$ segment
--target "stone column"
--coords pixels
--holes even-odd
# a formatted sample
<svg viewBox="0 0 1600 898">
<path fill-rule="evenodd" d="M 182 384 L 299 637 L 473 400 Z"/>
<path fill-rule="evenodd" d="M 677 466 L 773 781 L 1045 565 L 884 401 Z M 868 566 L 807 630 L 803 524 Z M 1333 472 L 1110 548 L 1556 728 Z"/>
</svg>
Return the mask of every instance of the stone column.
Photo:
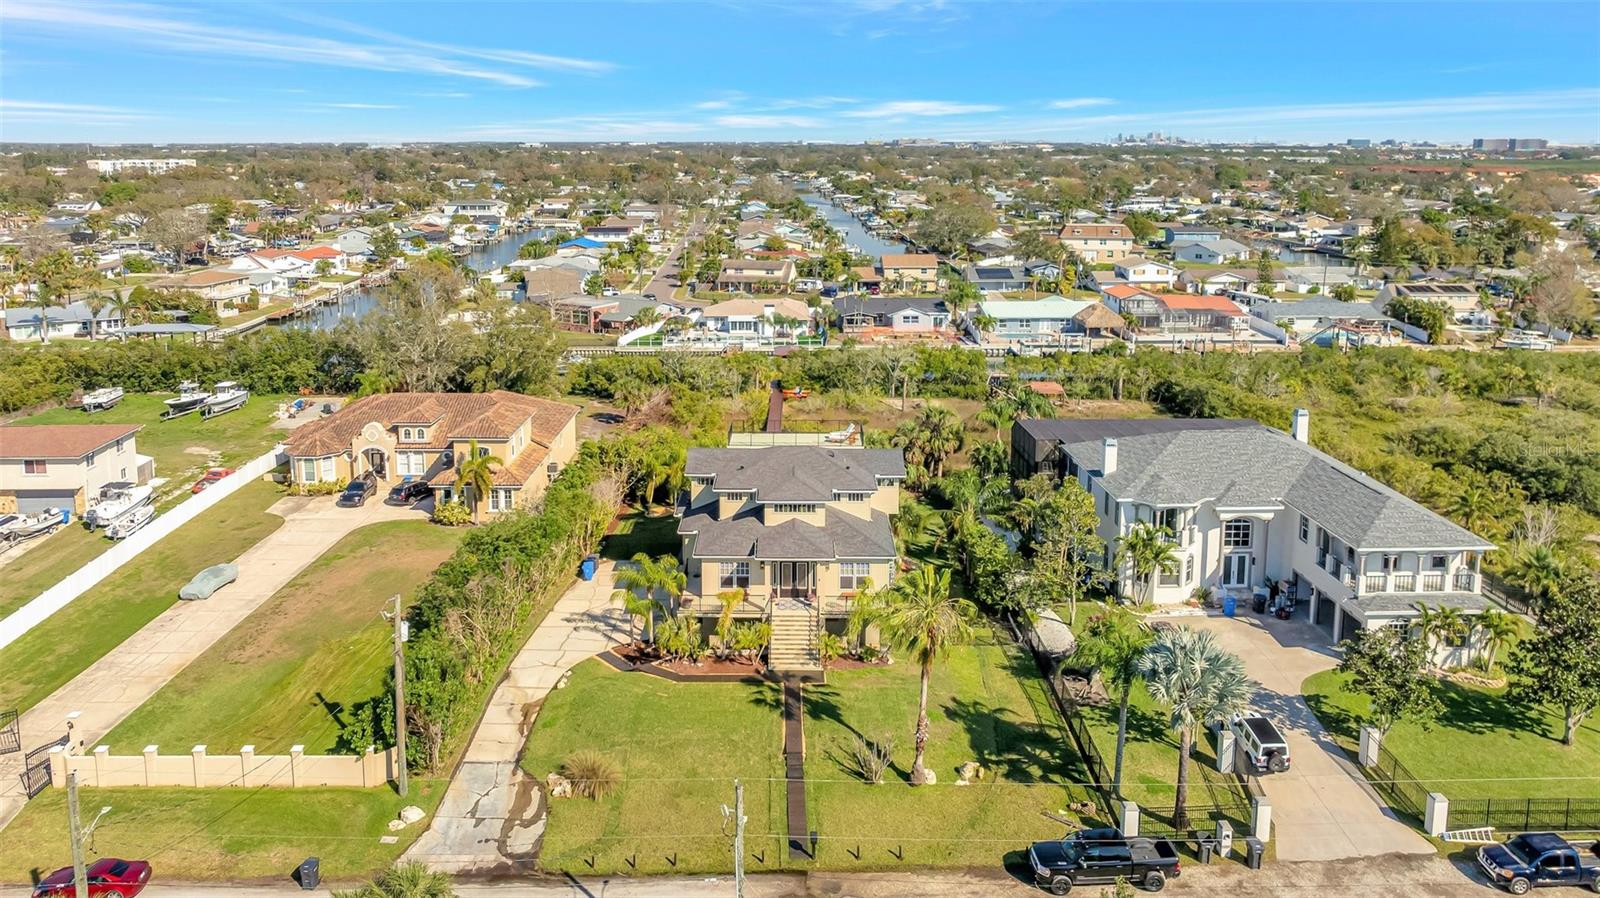
<svg viewBox="0 0 1600 898">
<path fill-rule="evenodd" d="M 94 785 L 98 786 L 104 784 L 104 777 L 107 766 L 107 760 L 110 746 L 100 745 L 93 750 L 94 768 Z"/>
<path fill-rule="evenodd" d="M 289 773 L 290 777 L 290 787 L 298 787 L 298 762 L 304 752 L 304 745 L 297 744 L 290 747 Z"/>
<path fill-rule="evenodd" d="M 193 771 L 193 786 L 200 787 L 204 785 L 204 772 L 206 761 L 207 746 L 203 744 L 193 746 L 191 752 Z"/>
<path fill-rule="evenodd" d="M 1382 733 L 1376 728 L 1369 726 L 1361 726 L 1360 731 L 1358 761 L 1362 767 L 1368 768 L 1377 766 L 1381 750 Z"/>
<path fill-rule="evenodd" d="M 240 750 L 240 767 L 239 786 L 250 786 L 250 778 L 255 766 L 255 745 L 244 745 Z"/>
<path fill-rule="evenodd" d="M 1439 836 L 1448 830 L 1448 819 L 1449 801 L 1447 797 L 1440 793 L 1430 792 L 1427 797 L 1425 812 L 1425 830 L 1431 836 Z"/>
<path fill-rule="evenodd" d="M 1122 800 L 1119 807 L 1119 830 L 1124 837 L 1131 838 L 1139 835 L 1140 821 L 1140 809 L 1136 802 L 1129 800 Z"/>
<path fill-rule="evenodd" d="M 158 748 L 156 744 L 152 744 L 144 747 L 142 754 L 144 759 L 144 784 L 146 787 L 153 785 Z"/>
<path fill-rule="evenodd" d="M 68 753 L 63 746 L 57 745 L 49 749 L 48 757 L 51 776 L 51 784 L 56 787 L 65 788 L 69 768 Z"/>
</svg>

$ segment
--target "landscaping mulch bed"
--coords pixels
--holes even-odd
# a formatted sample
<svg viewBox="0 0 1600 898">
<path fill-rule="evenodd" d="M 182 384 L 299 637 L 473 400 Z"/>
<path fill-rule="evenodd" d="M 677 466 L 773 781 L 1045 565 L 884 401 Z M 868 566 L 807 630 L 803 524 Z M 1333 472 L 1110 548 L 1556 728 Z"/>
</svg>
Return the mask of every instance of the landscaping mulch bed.
<svg viewBox="0 0 1600 898">
<path fill-rule="evenodd" d="M 767 678 L 767 669 L 761 662 L 744 659 L 703 659 L 699 663 L 661 659 L 656 652 L 636 644 L 617 647 L 601 654 L 600 659 L 618 670 L 643 672 L 678 682 L 697 680 L 709 682 L 731 682 L 750 679 L 762 680 Z"/>
</svg>

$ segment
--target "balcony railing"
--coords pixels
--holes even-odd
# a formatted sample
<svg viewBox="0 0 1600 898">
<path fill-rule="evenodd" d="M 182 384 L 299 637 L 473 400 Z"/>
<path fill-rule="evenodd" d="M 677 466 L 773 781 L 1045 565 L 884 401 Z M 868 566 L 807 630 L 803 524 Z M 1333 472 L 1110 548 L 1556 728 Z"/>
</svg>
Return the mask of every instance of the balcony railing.
<svg viewBox="0 0 1600 898">
<path fill-rule="evenodd" d="M 1383 574 L 1368 574 L 1364 576 L 1363 588 L 1363 592 L 1369 594 L 1387 592 L 1387 576 Z"/>
<path fill-rule="evenodd" d="M 1459 592 L 1478 592 L 1477 578 L 1477 574 L 1471 571 L 1457 571 L 1453 577 L 1453 590 Z"/>
<path fill-rule="evenodd" d="M 1441 572 L 1431 572 L 1422 574 L 1421 579 L 1421 587 L 1423 592 L 1442 592 L 1445 587 L 1445 575 Z"/>
<path fill-rule="evenodd" d="M 1393 590 L 1396 592 L 1414 592 L 1416 587 L 1416 573 L 1399 573 L 1394 575 L 1394 585 Z"/>
</svg>

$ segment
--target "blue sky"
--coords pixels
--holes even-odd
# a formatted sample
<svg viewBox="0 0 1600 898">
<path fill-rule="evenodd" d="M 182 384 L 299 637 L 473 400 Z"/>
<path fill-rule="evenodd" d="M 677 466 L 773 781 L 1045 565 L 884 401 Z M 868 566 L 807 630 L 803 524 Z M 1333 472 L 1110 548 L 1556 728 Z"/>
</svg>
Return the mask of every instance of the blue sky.
<svg viewBox="0 0 1600 898">
<path fill-rule="evenodd" d="M 1194 139 L 1344 140 L 1349 137 L 1461 140 L 1479 136 L 1522 136 L 1574 142 L 1600 142 L 1600 2 L 1567 2 L 1184 2 L 1178 3 L 960 2 L 956 0 L 725 0 L 721 2 L 362 2 L 192 3 L 103 0 L 3 0 L 0 4 L 0 139 L 12 141 L 169 142 L 347 140 L 848 140 L 906 137 L 1100 141 L 1121 132 L 1160 131 Z"/>
</svg>

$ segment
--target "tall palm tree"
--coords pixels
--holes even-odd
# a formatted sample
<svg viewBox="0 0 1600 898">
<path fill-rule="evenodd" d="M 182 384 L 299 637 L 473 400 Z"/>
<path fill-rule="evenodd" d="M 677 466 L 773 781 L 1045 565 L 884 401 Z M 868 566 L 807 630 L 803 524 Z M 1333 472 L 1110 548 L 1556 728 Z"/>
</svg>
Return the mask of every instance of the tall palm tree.
<svg viewBox="0 0 1600 898">
<path fill-rule="evenodd" d="M 969 317 L 969 320 L 974 328 L 978 331 L 980 339 L 986 334 L 992 331 L 998 325 L 998 320 L 992 316 L 986 313 L 980 312 Z"/>
<path fill-rule="evenodd" d="M 1171 540 L 1170 530 L 1148 522 L 1138 522 L 1133 525 L 1127 533 L 1118 537 L 1117 554 L 1119 562 L 1129 564 L 1131 577 L 1146 602 L 1153 601 L 1156 573 L 1177 563 L 1177 547 Z"/>
<path fill-rule="evenodd" d="M 1487 533 L 1493 522 L 1492 517 L 1493 497 L 1486 488 L 1470 484 L 1463 487 L 1451 500 L 1447 510 L 1449 515 L 1468 530 L 1477 533 Z"/>
<path fill-rule="evenodd" d="M 430 870 L 424 863 L 412 861 L 403 863 L 385 871 L 370 883 L 355 890 L 334 892 L 336 898 L 455 898 L 451 877 L 447 874 Z"/>
<path fill-rule="evenodd" d="M 1188 769 L 1196 728 L 1213 720 L 1226 719 L 1245 710 L 1258 684 L 1246 676 L 1242 660 L 1221 647 L 1210 632 L 1183 627 L 1160 631 L 1140 659 L 1138 670 L 1154 700 L 1170 709 L 1169 724 L 1179 735 L 1179 753 L 1173 826 L 1180 831 L 1187 828 Z"/>
<path fill-rule="evenodd" d="M 493 466 L 505 464 L 500 458 L 481 451 L 476 440 L 469 442 L 469 457 L 458 465 L 454 488 L 457 493 L 464 496 L 470 493 L 474 522 L 479 522 L 479 508 L 481 500 L 494 488 Z"/>
<path fill-rule="evenodd" d="M 1141 660 L 1154 638 L 1154 632 L 1128 613 L 1113 610 L 1095 617 L 1085 629 L 1074 652 L 1062 660 L 1063 665 L 1070 659 L 1075 666 L 1086 666 L 1098 669 L 1104 682 L 1118 691 L 1118 726 L 1112 786 L 1113 791 L 1119 795 L 1123 772 L 1128 716 L 1133 689 L 1140 680 Z"/>
<path fill-rule="evenodd" d="M 1479 614 L 1473 622 L 1473 626 L 1477 633 L 1480 650 L 1483 654 L 1479 657 L 1484 672 L 1492 672 L 1500 650 L 1517 637 L 1520 631 L 1518 620 L 1514 615 L 1491 607 Z"/>
<path fill-rule="evenodd" d="M 892 531 L 902 556 L 907 555 L 912 545 L 919 542 L 927 536 L 931 527 L 931 512 L 929 508 L 903 494 L 899 509 L 892 521 Z"/>
<path fill-rule="evenodd" d="M 1538 599 L 1546 598 L 1556 590 L 1566 575 L 1566 564 L 1549 545 L 1537 545 L 1519 552 L 1508 572 L 1508 580 Z"/>
<path fill-rule="evenodd" d="M 894 583 L 888 590 L 868 592 L 858 597 L 847 628 L 850 638 L 858 638 L 869 625 L 876 624 L 882 637 L 892 646 L 907 653 L 920 666 L 919 694 L 911 781 L 913 785 L 927 784 L 935 779 L 924 764 L 930 725 L 927 713 L 929 689 L 934 662 L 954 647 L 972 641 L 977 611 L 972 603 L 950 593 L 950 570 L 924 565 Z"/>
<path fill-rule="evenodd" d="M 615 570 L 613 599 L 623 603 L 625 611 L 631 616 L 644 619 L 645 641 L 653 641 L 655 612 L 659 609 L 670 614 L 687 583 L 686 575 L 672 555 L 654 557 L 641 552 L 633 555 L 631 567 L 619 567 Z"/>
</svg>

